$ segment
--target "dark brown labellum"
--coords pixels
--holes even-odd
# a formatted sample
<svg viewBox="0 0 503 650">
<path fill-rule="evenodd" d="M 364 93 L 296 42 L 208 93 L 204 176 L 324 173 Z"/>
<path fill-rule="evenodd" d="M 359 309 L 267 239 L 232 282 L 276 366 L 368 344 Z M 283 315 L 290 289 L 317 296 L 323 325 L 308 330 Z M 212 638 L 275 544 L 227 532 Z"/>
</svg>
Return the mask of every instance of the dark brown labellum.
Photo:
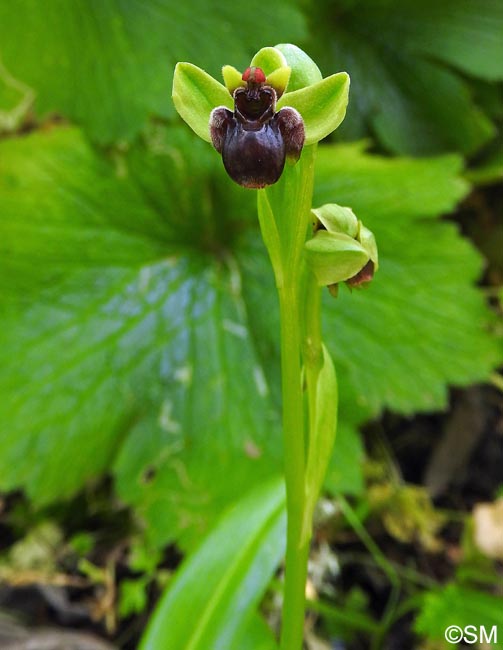
<svg viewBox="0 0 503 650">
<path fill-rule="evenodd" d="M 355 275 L 347 280 L 346 281 L 347 286 L 351 288 L 355 288 L 360 287 L 368 283 L 373 279 L 374 273 L 375 265 L 373 261 L 369 260 L 363 268 Z"/>
<path fill-rule="evenodd" d="M 247 86 L 236 89 L 234 93 L 234 112 L 222 106 L 214 109 L 210 118 L 210 131 L 213 144 L 216 150 L 221 153 L 226 171 L 233 180 L 244 187 L 258 189 L 277 182 L 282 174 L 287 156 L 296 161 L 300 156 L 305 137 L 302 117 L 295 109 L 286 107 L 275 113 L 276 93 L 272 87 L 267 85 L 265 75 L 260 68 L 247 68 L 242 79 L 247 82 Z"/>
</svg>

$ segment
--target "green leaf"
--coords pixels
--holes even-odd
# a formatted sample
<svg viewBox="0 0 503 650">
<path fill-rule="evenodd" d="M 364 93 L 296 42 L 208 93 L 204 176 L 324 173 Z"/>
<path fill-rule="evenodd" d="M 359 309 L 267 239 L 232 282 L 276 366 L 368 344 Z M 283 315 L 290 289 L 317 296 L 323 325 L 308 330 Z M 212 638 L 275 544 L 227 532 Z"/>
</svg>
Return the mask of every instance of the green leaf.
<svg viewBox="0 0 503 650">
<path fill-rule="evenodd" d="M 280 331 L 279 316 L 273 274 L 267 263 L 264 247 L 259 237 L 249 236 L 240 251 L 239 261 L 243 271 L 243 291 L 251 330 L 260 358 L 264 360 L 264 365 L 275 404 L 280 408 L 281 404 L 280 388 L 281 384 L 279 345 L 275 334 Z M 362 468 L 364 453 L 363 447 L 357 427 L 372 415 L 359 404 L 346 376 L 338 366 L 337 370 L 340 396 L 339 401 L 339 418 L 334 450 L 327 475 L 326 485 L 333 493 L 340 492 L 352 494 L 360 494 L 364 487 Z"/>
<path fill-rule="evenodd" d="M 503 181 L 503 134 L 500 134 L 493 142 L 489 150 L 485 151 L 483 158 L 478 160 L 476 167 L 468 169 L 465 175 L 469 182 L 479 185 L 494 184 Z"/>
<path fill-rule="evenodd" d="M 0 55 L 0 134 L 4 132 L 11 132 L 18 128 L 22 120 L 33 103 L 35 95 L 32 89 L 13 77 L 5 66 Z"/>
<path fill-rule="evenodd" d="M 305 539 L 309 539 L 311 533 L 313 513 L 320 493 L 332 453 L 337 429 L 338 403 L 338 393 L 337 380 L 332 360 L 325 346 L 322 346 L 322 365 L 317 376 L 312 403 L 315 416 L 310 429 L 310 434 L 305 479 L 306 501 L 304 520 L 304 531 Z"/>
<path fill-rule="evenodd" d="M 351 415 L 341 410 L 333 452 L 330 457 L 324 484 L 325 489 L 332 494 L 361 495 L 365 489 L 363 470 L 363 464 L 365 453 L 361 436 L 358 430 L 351 422 Z M 354 402 L 347 401 L 346 406 L 354 409 Z M 360 418 L 364 420 L 364 414 L 360 412 Z"/>
<path fill-rule="evenodd" d="M 325 73 L 342 68 L 350 74 L 352 81 L 351 108 L 339 134 L 349 139 L 355 139 L 370 131 L 392 152 L 421 155 L 456 149 L 466 154 L 476 151 L 494 134 L 493 124 L 472 100 L 469 82 L 452 68 L 486 79 L 503 79 L 503 5 L 495 0 L 448 0 L 440 3 L 433 0 L 391 0 L 369 3 L 364 0 L 358 0 L 340 12 L 340 3 L 324 1 L 312 6 L 313 35 L 309 49 Z"/>
<path fill-rule="evenodd" d="M 369 415 L 387 407 L 406 413 L 446 407 L 448 385 L 465 385 L 486 379 L 501 360 L 501 352 L 489 328 L 493 317 L 476 285 L 482 269 L 482 260 L 472 245 L 461 236 L 452 224 L 438 219 L 438 215 L 449 212 L 466 193 L 469 187 L 461 177 L 461 160 L 455 156 L 418 160 L 402 159 L 392 160 L 364 153 L 362 145 L 321 146 L 318 152 L 314 204 L 319 206 L 336 198 L 341 204 L 351 206 L 357 216 L 374 232 L 379 249 L 380 269 L 367 289 L 350 293 L 342 289 L 336 301 L 325 292 L 323 338 L 335 362 L 341 391 L 349 383 L 348 399 L 353 406 L 346 409 L 341 397 L 342 418 L 350 421 L 351 410 Z M 244 278 L 245 299 L 260 352 L 270 369 L 277 329 L 274 300 L 266 297 L 273 291 L 273 281 L 262 261 L 257 247 L 242 263 L 246 271 Z"/>
<path fill-rule="evenodd" d="M 240 11 L 235 4 L 220 0 L 208 4 L 205 0 L 192 0 L 182 3 L 177 0 L 73 0 L 53 0 L 43 4 L 35 0 L 17 0 L 15 9 L 2 2 L 0 8 L 0 56 L 11 75 L 37 92 L 36 109 L 39 116 L 55 111 L 82 125 L 91 137 L 101 143 L 134 138 L 152 114 L 171 118 L 175 115 L 170 96 L 173 71 L 177 61 L 192 61 L 215 77 L 219 76 L 222 65 L 230 63 L 244 70 L 257 47 L 257 17 L 254 11 Z M 305 20 L 297 9 L 284 0 L 272 0 L 260 8 L 260 41 L 274 43 L 278 38 L 298 40 L 306 37 Z"/>
<path fill-rule="evenodd" d="M 118 496 L 133 507 L 154 547 L 174 539 L 185 548 L 193 547 L 215 517 L 237 497 L 276 472 L 281 465 L 278 322 L 273 273 L 257 234 L 253 194 L 228 181 L 217 154 L 182 124 L 179 128 L 151 127 L 138 145 L 108 158 L 92 150 L 77 129 L 57 128 L 0 142 L 0 436 L 0 490 L 25 488 L 36 505 L 67 497 L 104 472 L 113 473 Z M 375 231 L 384 264 L 367 291 L 342 295 L 327 305 L 324 335 L 335 360 L 341 394 L 341 423 L 335 450 L 334 488 L 361 490 L 361 445 L 354 431 L 363 418 L 386 405 L 407 412 L 444 405 L 447 383 L 466 384 L 486 377 L 502 356 L 486 327 L 491 315 L 474 283 L 481 269 L 480 258 L 452 226 L 437 219 L 466 193 L 457 156 L 430 160 L 389 160 L 365 154 L 360 146 L 321 147 L 315 205 L 338 199 Z"/>
<path fill-rule="evenodd" d="M 121 582 L 120 587 L 118 607 L 118 613 L 121 618 L 125 618 L 134 614 L 138 614 L 144 611 L 148 603 L 147 586 L 148 588 L 148 577 L 142 576 L 143 577 L 132 579 L 126 579 Z"/>
<path fill-rule="evenodd" d="M 121 268 L 138 266 L 142 261 L 160 259 L 166 248 L 171 231 L 161 216 L 148 206 L 135 186 L 120 178 L 108 162 L 93 155 L 79 134 L 75 130 L 61 129 L 51 135 L 34 135 L 30 138 L 7 140 L 1 143 L 0 174 L 0 296 L 3 300 L 8 296 L 22 301 L 37 288 L 48 288 L 71 271 L 109 266 L 117 272 Z M 95 294 L 100 292 L 101 282 Z"/>
<path fill-rule="evenodd" d="M 398 5 L 402 11 L 396 11 L 397 6 L 389 8 L 378 25 L 384 29 L 383 37 L 400 32 L 403 40 L 410 49 L 441 60 L 473 76 L 489 80 L 503 80 L 503 41 L 501 37 L 503 30 L 503 10 L 500 2 L 492 0 L 444 0 L 441 4 L 428 0 L 420 3 L 409 0 Z"/>
<path fill-rule="evenodd" d="M 238 631 L 236 635 L 233 647 L 239 648 L 241 650 L 278 650 L 278 645 L 270 628 L 260 615 L 256 615 L 250 622 L 247 627 L 243 627 L 242 631 Z"/>
<path fill-rule="evenodd" d="M 161 600 L 140 645 L 141 650 L 155 650 L 159 648 L 183 648 L 187 650 L 226 650 L 243 646 L 236 643 L 251 622 L 256 626 L 256 619 L 252 618 L 269 581 L 283 554 L 286 523 L 285 500 L 282 480 L 267 483 L 239 500 L 221 519 L 196 552 L 184 563 Z M 264 643 L 264 630 L 259 628 L 260 640 Z"/>
<path fill-rule="evenodd" d="M 179 114 L 198 136 L 207 142 L 211 142 L 209 124 L 211 111 L 217 106 L 224 106 L 233 110 L 234 104 L 232 97 L 226 87 L 218 82 L 203 70 L 189 63 L 177 63 L 175 70 L 173 84 L 173 102 Z"/>
<path fill-rule="evenodd" d="M 313 144 L 324 138 L 337 128 L 344 118 L 348 101 L 349 91 L 349 78 L 346 73 L 340 72 L 304 88 L 285 93 L 278 102 L 278 110 L 286 106 L 294 108 L 301 114 L 304 122 L 306 138 L 305 145 Z"/>
<path fill-rule="evenodd" d="M 452 224 L 430 218 L 453 207 L 466 191 L 466 185 L 459 179 L 460 161 L 452 156 L 428 160 L 392 160 L 363 154 L 356 146 L 323 147 L 319 153 L 315 203 L 323 203 L 335 195 L 341 203 L 351 206 L 358 217 L 374 231 L 379 249 L 380 269 L 367 290 L 350 294 L 341 291 L 337 301 L 327 298 L 324 312 L 325 318 L 326 343 L 336 362 L 344 367 L 360 402 L 377 411 L 384 406 L 408 413 L 415 410 L 441 408 L 447 404 L 446 384 L 463 385 L 486 378 L 499 359 L 496 343 L 486 332 L 491 317 L 481 293 L 476 290 L 475 284 L 482 270 L 482 260 L 473 247 L 459 235 Z"/>
<path fill-rule="evenodd" d="M 25 488 L 37 504 L 70 496 L 87 480 L 115 467 L 117 490 L 149 522 L 148 533 L 155 545 L 183 537 L 185 546 L 193 542 L 220 510 L 240 493 L 275 472 L 280 456 L 279 414 L 273 407 L 263 367 L 250 334 L 240 284 L 242 274 L 230 252 L 234 235 L 246 225 L 246 214 L 253 213 L 252 196 L 237 186 L 231 188 L 215 153 L 186 129 L 153 130 L 148 148 L 138 147 L 115 167 L 94 154 L 76 130 L 61 129 L 1 143 L 0 164 L 0 307 L 3 319 L 0 334 L 0 422 L 0 489 Z M 230 218 L 235 209 L 239 222 Z"/>
<path fill-rule="evenodd" d="M 488 635 L 494 625 L 500 628 L 502 619 L 502 608 L 503 602 L 501 598 L 475 589 L 452 583 L 443 588 L 428 591 L 425 595 L 421 609 L 415 623 L 415 628 L 418 633 L 424 634 L 433 639 L 444 639 L 445 629 L 451 625 L 456 625 L 462 628 L 475 625 L 478 632 L 479 626 L 484 626 Z M 451 644 L 446 644 L 446 647 L 451 647 Z"/>
</svg>

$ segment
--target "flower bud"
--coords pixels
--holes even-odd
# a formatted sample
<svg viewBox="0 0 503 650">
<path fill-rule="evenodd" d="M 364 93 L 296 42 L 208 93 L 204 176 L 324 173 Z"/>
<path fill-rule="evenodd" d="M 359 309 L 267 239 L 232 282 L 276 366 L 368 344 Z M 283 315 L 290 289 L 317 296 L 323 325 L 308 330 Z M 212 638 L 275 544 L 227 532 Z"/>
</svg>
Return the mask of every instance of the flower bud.
<svg viewBox="0 0 503 650">
<path fill-rule="evenodd" d="M 359 221 L 350 208 L 332 204 L 327 204 L 319 208 L 312 210 L 314 237 L 305 244 L 306 259 L 320 286 L 328 286 L 331 294 L 336 297 L 339 283 L 344 281 L 350 288 L 356 288 L 368 283 L 372 278 L 378 267 L 378 258 L 377 247 L 373 233 Z"/>
</svg>

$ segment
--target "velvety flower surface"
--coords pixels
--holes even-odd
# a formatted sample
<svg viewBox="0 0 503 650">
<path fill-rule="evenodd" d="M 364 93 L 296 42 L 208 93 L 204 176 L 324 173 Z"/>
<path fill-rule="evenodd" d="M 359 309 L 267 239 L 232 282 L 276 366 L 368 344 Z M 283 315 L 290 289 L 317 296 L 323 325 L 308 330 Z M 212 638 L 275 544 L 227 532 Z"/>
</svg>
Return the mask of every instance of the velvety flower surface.
<svg viewBox="0 0 503 650">
<path fill-rule="evenodd" d="M 344 117 L 348 100 L 349 76 L 343 72 L 323 78 L 317 66 L 297 47 L 290 45 L 262 48 L 253 58 L 249 67 L 243 74 L 228 64 L 222 68 L 224 85 L 193 64 L 183 62 L 176 65 L 173 86 L 173 100 L 179 114 L 200 137 L 213 144 L 218 152 L 222 154 L 224 164 L 231 178 L 245 187 L 260 188 L 276 182 L 280 178 L 286 159 L 295 162 L 299 157 L 303 147 L 313 145 L 337 128 Z"/>
</svg>

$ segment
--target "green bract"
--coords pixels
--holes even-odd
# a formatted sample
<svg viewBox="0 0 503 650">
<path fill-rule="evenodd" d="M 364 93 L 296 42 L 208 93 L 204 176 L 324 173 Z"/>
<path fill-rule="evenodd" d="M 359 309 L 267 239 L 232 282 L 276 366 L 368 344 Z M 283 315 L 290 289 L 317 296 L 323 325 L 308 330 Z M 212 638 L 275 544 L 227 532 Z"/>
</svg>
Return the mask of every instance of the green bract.
<svg viewBox="0 0 503 650">
<path fill-rule="evenodd" d="M 321 74 L 312 60 L 298 48 L 292 45 L 262 48 L 252 59 L 251 65 L 262 68 L 267 77 L 267 83 L 274 87 L 280 98 L 276 108 L 291 107 L 297 110 L 303 118 L 305 130 L 305 145 L 314 144 L 328 135 L 337 128 L 344 118 L 348 101 L 349 77 L 343 72 L 322 79 Z M 209 127 L 210 113 L 216 106 L 224 106 L 233 110 L 233 99 L 232 94 L 237 87 L 243 85 L 238 71 L 230 65 L 225 65 L 222 70 L 225 86 L 201 69 L 189 63 L 183 62 L 177 64 L 174 75 L 173 88 L 173 101 L 179 114 L 195 133 L 208 142 L 211 142 Z"/>
<path fill-rule="evenodd" d="M 314 393 L 315 407 L 311 438 L 307 457 L 305 482 L 306 504 L 303 526 L 303 536 L 308 539 L 313 514 L 322 486 L 330 460 L 336 434 L 338 407 L 338 391 L 336 375 L 332 359 L 323 343 L 321 349 L 322 364 L 316 382 Z"/>
</svg>

